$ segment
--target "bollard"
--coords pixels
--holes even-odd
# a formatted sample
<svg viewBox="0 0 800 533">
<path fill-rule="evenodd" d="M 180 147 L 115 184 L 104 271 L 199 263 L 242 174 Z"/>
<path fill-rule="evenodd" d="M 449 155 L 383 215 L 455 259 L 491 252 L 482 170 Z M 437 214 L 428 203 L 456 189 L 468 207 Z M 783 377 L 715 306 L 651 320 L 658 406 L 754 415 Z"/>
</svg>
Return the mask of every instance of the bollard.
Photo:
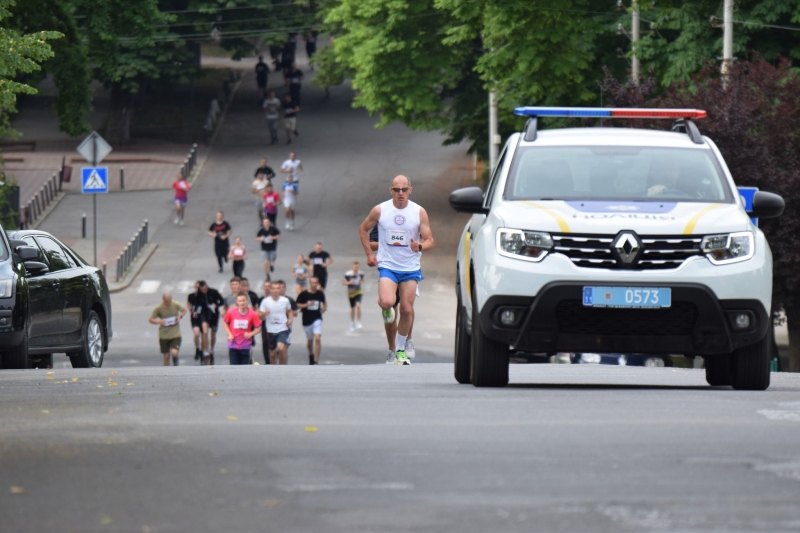
<svg viewBox="0 0 800 533">
<path fill-rule="evenodd" d="M 125 183 L 124 168 L 122 167 L 120 167 L 120 189 L 123 190 L 125 189 Z"/>
<path fill-rule="evenodd" d="M 50 201 L 49 192 L 43 184 L 39 194 L 42 196 L 42 202 L 44 206 L 45 206 L 49 205 Z"/>
<path fill-rule="evenodd" d="M 36 205 L 37 217 L 41 214 L 41 207 L 40 202 L 38 194 L 35 198 Z"/>
<path fill-rule="evenodd" d="M 82 238 L 86 239 L 87 223 L 87 217 L 85 213 L 82 216 Z"/>
<path fill-rule="evenodd" d="M 54 175 L 52 179 L 53 186 L 55 191 L 57 192 L 61 191 L 59 186 L 60 182 L 58 175 Z"/>
<path fill-rule="evenodd" d="M 47 184 L 47 188 L 49 192 L 51 198 L 51 202 L 55 197 L 55 192 L 53 188 L 53 184 L 50 180 Z"/>
<path fill-rule="evenodd" d="M 145 238 L 145 242 L 148 242 L 149 238 L 148 225 L 148 221 L 146 218 L 144 221 L 144 228 Z"/>
</svg>

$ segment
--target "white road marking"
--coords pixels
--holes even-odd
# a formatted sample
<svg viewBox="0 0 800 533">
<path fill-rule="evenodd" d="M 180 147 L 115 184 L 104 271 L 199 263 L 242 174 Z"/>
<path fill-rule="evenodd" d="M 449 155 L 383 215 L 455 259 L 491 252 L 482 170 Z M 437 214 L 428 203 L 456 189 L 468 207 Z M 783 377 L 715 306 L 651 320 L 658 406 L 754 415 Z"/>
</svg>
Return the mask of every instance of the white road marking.
<svg viewBox="0 0 800 533">
<path fill-rule="evenodd" d="M 120 361 L 120 364 L 131 365 L 136 365 L 141 364 L 141 361 L 137 359 L 126 359 Z"/>
<path fill-rule="evenodd" d="M 438 333 L 432 332 L 426 332 L 422 335 L 426 338 L 431 339 L 441 339 L 442 335 Z"/>
<path fill-rule="evenodd" d="M 162 283 L 158 280 L 143 280 L 137 290 L 137 293 L 142 294 L 151 294 L 156 292 L 159 288 Z"/>
<path fill-rule="evenodd" d="M 194 287 L 195 281 L 187 280 L 183 280 L 178 283 L 175 289 L 175 292 L 182 293 L 189 293 L 194 292 Z"/>
<path fill-rule="evenodd" d="M 353 483 L 337 483 L 304 484 L 280 486 L 280 490 L 287 492 L 315 492 L 345 490 L 390 490 L 394 491 L 413 490 L 413 485 L 406 483 L 361 483 L 357 482 Z"/>
</svg>

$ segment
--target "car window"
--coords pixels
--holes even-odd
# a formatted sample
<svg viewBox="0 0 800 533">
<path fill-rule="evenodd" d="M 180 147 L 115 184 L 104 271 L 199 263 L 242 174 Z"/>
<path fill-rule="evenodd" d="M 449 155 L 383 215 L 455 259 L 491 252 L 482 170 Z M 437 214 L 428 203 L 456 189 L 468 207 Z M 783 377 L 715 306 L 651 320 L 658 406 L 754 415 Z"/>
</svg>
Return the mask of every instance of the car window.
<svg viewBox="0 0 800 533">
<path fill-rule="evenodd" d="M 35 241 L 32 236 L 26 236 L 21 239 L 28 245 L 36 249 L 38 253 L 37 261 L 46 263 L 43 253 L 41 249 Z"/>
<path fill-rule="evenodd" d="M 607 200 L 704 202 L 733 202 L 733 197 L 716 159 L 710 150 L 698 149 L 615 146 L 579 146 L 575 147 L 528 147 L 523 149 L 515 159 L 506 188 L 505 197 L 512 200 Z"/>
<path fill-rule="evenodd" d="M 500 156 L 490 179 L 489 185 L 487 188 L 486 197 L 484 203 L 485 208 L 490 206 L 497 187 L 498 178 L 502 171 L 505 160 L 507 149 L 504 149 Z"/>
<path fill-rule="evenodd" d="M 41 246 L 47 258 L 51 272 L 73 268 L 73 264 L 59 244 L 47 237 L 37 236 L 36 239 Z"/>
</svg>

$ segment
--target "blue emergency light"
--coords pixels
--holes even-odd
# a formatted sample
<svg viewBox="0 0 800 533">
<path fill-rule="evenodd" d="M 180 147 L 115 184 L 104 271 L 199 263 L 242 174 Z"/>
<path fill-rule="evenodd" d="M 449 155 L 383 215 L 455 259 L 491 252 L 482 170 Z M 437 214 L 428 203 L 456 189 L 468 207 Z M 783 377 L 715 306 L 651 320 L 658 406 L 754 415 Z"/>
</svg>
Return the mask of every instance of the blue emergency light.
<svg viewBox="0 0 800 533">
<path fill-rule="evenodd" d="M 637 108 L 569 108 L 547 107 L 528 107 L 519 107 L 515 109 L 515 115 L 531 117 L 561 117 L 584 118 L 619 118 L 680 119 L 695 119 L 704 118 L 708 115 L 705 110 L 687 109 L 659 109 Z"/>
</svg>

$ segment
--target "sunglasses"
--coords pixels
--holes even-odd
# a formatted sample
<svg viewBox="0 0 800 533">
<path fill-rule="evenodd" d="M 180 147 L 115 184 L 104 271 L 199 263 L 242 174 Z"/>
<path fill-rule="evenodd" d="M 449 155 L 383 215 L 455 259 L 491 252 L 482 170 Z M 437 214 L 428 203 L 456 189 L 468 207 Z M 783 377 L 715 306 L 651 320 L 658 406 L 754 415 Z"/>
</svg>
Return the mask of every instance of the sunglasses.
<svg viewBox="0 0 800 533">
<path fill-rule="evenodd" d="M 405 193 L 409 191 L 410 189 L 410 187 L 405 187 L 401 188 L 397 187 L 392 187 L 391 190 L 396 193 Z"/>
</svg>

